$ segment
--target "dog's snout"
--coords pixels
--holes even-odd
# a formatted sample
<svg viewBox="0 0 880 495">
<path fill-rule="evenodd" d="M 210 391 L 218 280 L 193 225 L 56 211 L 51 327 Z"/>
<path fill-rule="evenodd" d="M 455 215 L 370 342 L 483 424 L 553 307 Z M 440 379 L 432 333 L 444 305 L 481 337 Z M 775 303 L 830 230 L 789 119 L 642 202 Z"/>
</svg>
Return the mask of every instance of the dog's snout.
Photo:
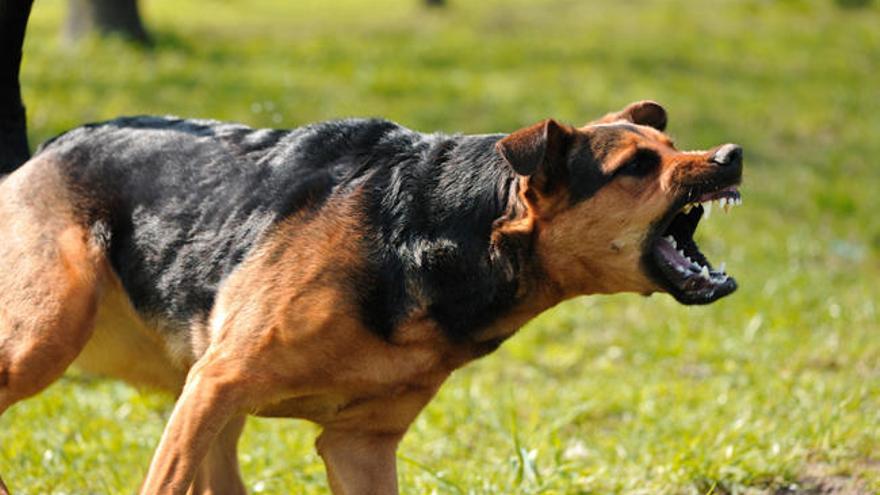
<svg viewBox="0 0 880 495">
<path fill-rule="evenodd" d="M 734 144 L 725 144 L 716 151 L 711 158 L 710 161 L 720 166 L 740 166 L 742 162 L 743 151 L 741 146 Z"/>
</svg>

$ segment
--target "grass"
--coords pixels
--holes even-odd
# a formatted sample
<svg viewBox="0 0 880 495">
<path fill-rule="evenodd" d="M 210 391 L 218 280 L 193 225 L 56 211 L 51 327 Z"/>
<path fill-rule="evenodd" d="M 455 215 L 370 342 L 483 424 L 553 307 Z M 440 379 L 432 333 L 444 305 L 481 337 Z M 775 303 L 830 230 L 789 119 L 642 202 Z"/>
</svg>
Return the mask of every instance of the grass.
<svg viewBox="0 0 880 495">
<path fill-rule="evenodd" d="M 151 0 L 144 5 L 146 18 L 159 43 L 147 52 L 117 40 L 91 40 L 74 47 L 64 46 L 59 36 L 63 7 L 61 0 L 42 0 L 35 6 L 25 48 L 23 81 L 34 143 L 82 122 L 138 113 L 168 113 L 236 120 L 259 126 L 283 127 L 347 115 L 383 115 L 420 130 L 483 132 L 511 130 L 549 116 L 577 124 L 641 98 L 661 100 L 670 112 L 670 131 L 681 146 L 698 149 L 734 140 L 746 147 L 745 205 L 729 216 L 716 214 L 700 228 L 699 240 L 711 259 L 725 260 L 742 285 L 736 294 L 709 307 L 682 307 L 666 296 L 591 297 L 571 301 L 538 318 L 495 354 L 456 372 L 416 422 L 399 450 L 402 493 L 645 494 L 757 494 L 805 485 L 809 472 L 855 480 L 864 493 L 880 493 L 880 212 L 880 93 L 880 8 L 850 8 L 825 0 L 683 2 L 679 1 L 576 2 L 572 0 L 452 2 L 449 9 L 424 10 L 416 0 L 255 2 Z M 130 493 L 136 490 L 170 409 L 167 398 L 73 372 L 39 396 L 15 406 L 0 419 L 0 474 L 20 493 Z M 248 487 L 255 493 L 326 493 L 324 471 L 313 449 L 314 426 L 293 420 L 250 420 L 242 441 L 241 462 Z"/>
</svg>

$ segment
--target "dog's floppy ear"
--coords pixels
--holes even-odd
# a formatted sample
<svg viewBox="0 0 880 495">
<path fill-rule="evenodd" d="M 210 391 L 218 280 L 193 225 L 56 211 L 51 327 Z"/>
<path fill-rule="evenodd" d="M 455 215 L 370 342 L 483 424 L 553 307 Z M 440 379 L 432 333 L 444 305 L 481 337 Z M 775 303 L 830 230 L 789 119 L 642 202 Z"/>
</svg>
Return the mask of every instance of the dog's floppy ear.
<svg viewBox="0 0 880 495">
<path fill-rule="evenodd" d="M 499 153 L 518 175 L 529 177 L 529 182 L 543 193 L 550 192 L 560 180 L 567 169 L 566 158 L 571 129 L 550 118 L 530 126 L 513 132 L 496 143 L 496 148 Z"/>
<path fill-rule="evenodd" d="M 609 123 L 620 120 L 628 121 L 640 125 L 649 126 L 661 131 L 664 131 L 667 125 L 667 112 L 659 103 L 649 100 L 643 100 L 629 105 L 621 111 L 609 113 L 590 124 L 596 124 Z"/>
</svg>

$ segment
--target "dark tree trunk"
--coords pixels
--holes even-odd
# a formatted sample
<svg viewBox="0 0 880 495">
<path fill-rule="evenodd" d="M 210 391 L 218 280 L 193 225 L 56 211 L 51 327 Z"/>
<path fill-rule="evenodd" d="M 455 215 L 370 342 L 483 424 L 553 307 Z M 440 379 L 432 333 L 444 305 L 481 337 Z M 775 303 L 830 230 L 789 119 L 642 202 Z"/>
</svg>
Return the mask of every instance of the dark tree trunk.
<svg viewBox="0 0 880 495">
<path fill-rule="evenodd" d="M 26 115 L 20 92 L 19 75 L 25 31 L 32 5 L 32 0 L 0 0 L 0 174 L 8 174 L 28 159 L 30 155 L 26 131 Z"/>
<path fill-rule="evenodd" d="M 141 20 L 137 0 L 69 0 L 69 9 L 64 32 L 69 40 L 77 40 L 94 31 L 100 35 L 113 34 L 144 44 L 150 44 L 150 38 Z"/>
<path fill-rule="evenodd" d="M 440 7 L 445 5 L 447 1 L 443 0 L 424 0 L 426 5 L 430 7 Z"/>
</svg>

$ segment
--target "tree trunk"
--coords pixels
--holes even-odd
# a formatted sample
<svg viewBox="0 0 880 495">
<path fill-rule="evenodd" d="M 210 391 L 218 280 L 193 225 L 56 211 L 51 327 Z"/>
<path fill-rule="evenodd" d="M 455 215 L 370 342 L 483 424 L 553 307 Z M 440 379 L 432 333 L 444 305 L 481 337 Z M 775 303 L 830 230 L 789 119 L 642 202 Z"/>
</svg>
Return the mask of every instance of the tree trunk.
<svg viewBox="0 0 880 495">
<path fill-rule="evenodd" d="M 0 0 L 0 175 L 10 173 L 27 160 L 30 155 L 26 131 L 26 115 L 20 92 L 19 77 L 23 43 L 25 31 L 32 5 L 32 0 Z"/>
<path fill-rule="evenodd" d="M 141 20 L 137 0 L 69 0 L 68 15 L 65 27 L 65 34 L 68 39 L 74 41 L 94 32 L 100 35 L 114 34 L 144 44 L 149 44 L 151 40 Z"/>
</svg>

